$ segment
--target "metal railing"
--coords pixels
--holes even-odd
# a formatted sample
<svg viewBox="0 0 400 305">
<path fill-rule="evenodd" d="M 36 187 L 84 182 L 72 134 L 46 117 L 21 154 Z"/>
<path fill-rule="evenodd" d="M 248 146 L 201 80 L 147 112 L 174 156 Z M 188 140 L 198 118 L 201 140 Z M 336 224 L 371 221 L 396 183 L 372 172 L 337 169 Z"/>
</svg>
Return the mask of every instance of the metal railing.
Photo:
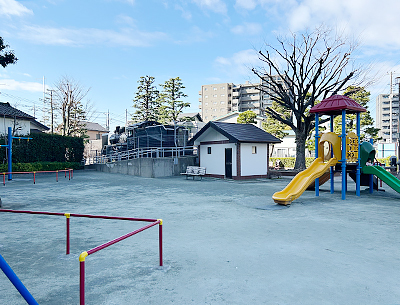
<svg viewBox="0 0 400 305">
<path fill-rule="evenodd" d="M 94 218 L 120 220 L 151 222 L 147 225 L 134 231 L 96 247 L 87 251 L 82 252 L 79 257 L 80 267 L 80 305 L 85 305 L 85 260 L 87 256 L 110 246 L 125 239 L 152 227 L 159 224 L 159 265 L 163 266 L 162 236 L 162 227 L 163 223 L 162 219 L 156 219 L 136 218 L 109 216 L 81 214 L 66 213 L 31 211 L 0 209 L 0 212 L 8 213 L 29 214 L 56 216 L 66 216 L 66 255 L 70 254 L 70 218 L 73 217 Z M 11 278 L 10 279 L 26 300 L 30 299 L 34 300 L 30 304 L 38 304 L 36 302 L 30 294 L 22 284 L 18 282 L 17 278 L 11 274 Z M 6 263 L 0 260 L 0 266 L 4 273 L 10 273 Z"/>
<path fill-rule="evenodd" d="M 197 155 L 197 148 L 193 146 L 189 146 L 187 147 L 169 147 L 159 148 L 161 147 L 153 148 L 138 148 L 130 150 L 124 151 L 118 151 L 111 154 L 99 156 L 95 156 L 86 160 L 86 164 L 101 164 L 120 161 L 124 160 L 128 160 L 140 158 L 171 158 L 187 156 L 193 155 Z"/>
</svg>

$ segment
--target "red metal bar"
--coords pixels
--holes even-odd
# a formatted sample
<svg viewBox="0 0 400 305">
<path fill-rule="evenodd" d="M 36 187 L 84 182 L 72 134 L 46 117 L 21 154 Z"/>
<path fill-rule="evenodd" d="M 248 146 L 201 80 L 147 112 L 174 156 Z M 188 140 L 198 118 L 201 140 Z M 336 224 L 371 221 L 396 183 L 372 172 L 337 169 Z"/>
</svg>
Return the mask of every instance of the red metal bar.
<svg viewBox="0 0 400 305">
<path fill-rule="evenodd" d="M 60 216 L 65 216 L 65 214 L 64 213 L 46 212 L 30 211 L 18 210 L 0 209 L 0 212 L 18 213 L 33 214 L 51 215 Z"/>
<path fill-rule="evenodd" d="M 5 173 L 3 173 L 3 184 L 5 187 Z"/>
<path fill-rule="evenodd" d="M 80 261 L 80 305 L 84 305 L 85 303 L 85 261 Z"/>
<path fill-rule="evenodd" d="M 136 221 L 153 222 L 157 221 L 157 219 L 153 219 L 135 218 L 122 217 L 110 216 L 93 215 L 85 214 L 75 214 L 71 213 L 70 215 L 74 217 L 78 217 L 95 218 L 108 219 L 123 220 Z"/>
<path fill-rule="evenodd" d="M 71 173 L 72 172 L 68 171 L 69 175 L 69 181 L 71 178 Z"/>
<path fill-rule="evenodd" d="M 163 266 L 163 256 L 162 239 L 162 220 L 159 220 L 159 254 L 160 266 Z"/>
<path fill-rule="evenodd" d="M 35 185 L 35 172 L 33 172 L 34 182 Z"/>
<path fill-rule="evenodd" d="M 147 229 L 158 224 L 159 224 L 160 221 L 158 219 L 157 221 L 127 234 L 113 240 L 111 240 L 111 241 L 96 247 L 92 249 L 87 251 L 88 255 L 92 254 L 110 246 L 129 237 L 134 235 Z"/>
<path fill-rule="evenodd" d="M 69 255 L 70 253 L 70 216 L 69 214 L 65 214 L 66 218 L 66 254 Z"/>
<path fill-rule="evenodd" d="M 56 182 L 58 182 L 58 171 L 56 171 Z"/>
</svg>

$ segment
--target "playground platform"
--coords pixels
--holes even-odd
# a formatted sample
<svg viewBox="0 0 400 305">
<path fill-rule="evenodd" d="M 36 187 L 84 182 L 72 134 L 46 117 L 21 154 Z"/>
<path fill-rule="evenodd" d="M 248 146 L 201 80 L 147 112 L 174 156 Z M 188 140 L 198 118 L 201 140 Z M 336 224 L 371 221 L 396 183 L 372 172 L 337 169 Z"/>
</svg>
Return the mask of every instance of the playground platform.
<svg viewBox="0 0 400 305">
<path fill-rule="evenodd" d="M 293 177 L 240 181 L 205 178 L 201 181 L 187 180 L 183 177 L 161 178 L 147 178 L 90 171 L 75 171 L 73 179 L 60 179 L 58 183 L 53 176 L 43 176 L 33 184 L 31 178 L 17 176 L 0 188 L 3 209 L 57 212 L 163 219 L 163 267 L 158 265 L 158 230 L 151 228 L 86 258 L 86 304 L 314 304 L 400 304 L 400 194 L 383 185 L 386 191 L 369 194 L 365 187 L 361 187 L 361 197 L 355 196 L 355 184 L 349 179 L 346 200 L 341 200 L 340 177 L 335 178 L 335 194 L 330 194 L 329 183 L 322 185 L 319 198 L 313 191 L 305 191 L 290 207 L 275 205 L 272 195 L 286 186 Z M 40 305 L 79 304 L 79 254 L 138 228 L 143 225 L 125 221 L 102 219 L 70 218 L 70 255 L 65 255 L 65 218 L 55 216 L 0 213 L 0 253 Z M 27 304 L 0 270 L 0 304 L 14 305 Z"/>
</svg>

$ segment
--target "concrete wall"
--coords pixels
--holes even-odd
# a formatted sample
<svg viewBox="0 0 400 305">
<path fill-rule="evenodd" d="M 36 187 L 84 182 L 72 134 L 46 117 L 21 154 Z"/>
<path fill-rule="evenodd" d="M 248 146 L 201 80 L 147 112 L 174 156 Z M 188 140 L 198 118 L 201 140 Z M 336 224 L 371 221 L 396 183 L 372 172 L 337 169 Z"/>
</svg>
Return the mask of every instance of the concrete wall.
<svg viewBox="0 0 400 305">
<path fill-rule="evenodd" d="M 142 158 L 109 163 L 105 164 L 94 164 L 87 167 L 89 168 L 93 168 L 99 171 L 110 173 L 116 173 L 137 176 L 152 178 L 175 176 L 180 175 L 180 173 L 185 172 L 188 165 L 195 165 L 196 157 L 194 156 L 188 156 L 190 157 L 170 158 Z"/>
</svg>

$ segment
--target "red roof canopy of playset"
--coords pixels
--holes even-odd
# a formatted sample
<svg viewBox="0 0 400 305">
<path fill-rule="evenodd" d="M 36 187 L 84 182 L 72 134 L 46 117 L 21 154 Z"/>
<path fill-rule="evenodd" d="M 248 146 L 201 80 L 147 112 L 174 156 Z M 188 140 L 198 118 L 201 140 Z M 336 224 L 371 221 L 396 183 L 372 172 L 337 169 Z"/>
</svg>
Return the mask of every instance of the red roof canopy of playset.
<svg viewBox="0 0 400 305">
<path fill-rule="evenodd" d="M 346 113 L 353 113 L 366 112 L 367 110 L 352 99 L 346 96 L 340 95 L 334 95 L 322 101 L 322 102 L 314 106 L 310 109 L 310 113 L 315 113 L 331 115 L 337 114 L 341 114 L 342 110 L 346 110 Z"/>
</svg>

